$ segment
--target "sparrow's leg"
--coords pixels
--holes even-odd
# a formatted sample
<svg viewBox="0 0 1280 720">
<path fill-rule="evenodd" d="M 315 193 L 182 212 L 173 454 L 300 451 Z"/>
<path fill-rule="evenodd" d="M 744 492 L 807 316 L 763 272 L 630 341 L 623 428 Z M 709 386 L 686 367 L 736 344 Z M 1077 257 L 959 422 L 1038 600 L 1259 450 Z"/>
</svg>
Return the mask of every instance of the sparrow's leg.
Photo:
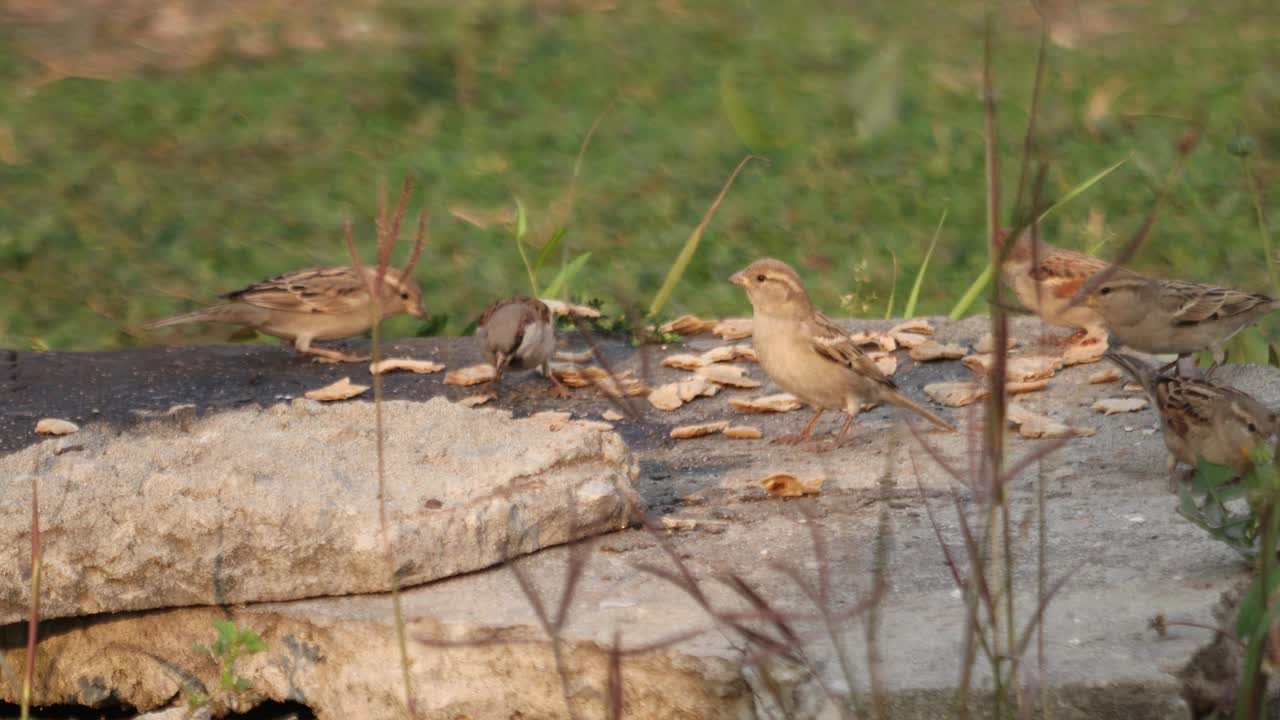
<svg viewBox="0 0 1280 720">
<path fill-rule="evenodd" d="M 367 355 L 352 355 L 333 350 L 311 346 L 312 337 L 300 336 L 294 342 L 294 347 L 299 353 L 312 355 L 317 362 L 366 362 L 371 358 Z"/>
<path fill-rule="evenodd" d="M 857 412 L 848 413 L 845 422 L 843 423 L 839 432 L 830 442 L 815 446 L 811 449 L 816 452 L 826 452 L 843 446 L 852 423 L 858 414 Z"/>
<path fill-rule="evenodd" d="M 570 392 L 553 374 L 549 366 L 549 361 L 544 361 L 541 368 L 542 372 L 552 385 L 551 393 L 558 398 L 567 398 L 571 396 Z"/>
<path fill-rule="evenodd" d="M 779 444 L 797 444 L 805 441 L 809 439 L 812 430 L 818 419 L 823 414 L 824 409 L 818 408 L 813 416 L 798 435 L 787 435 L 776 438 L 772 443 Z"/>
</svg>

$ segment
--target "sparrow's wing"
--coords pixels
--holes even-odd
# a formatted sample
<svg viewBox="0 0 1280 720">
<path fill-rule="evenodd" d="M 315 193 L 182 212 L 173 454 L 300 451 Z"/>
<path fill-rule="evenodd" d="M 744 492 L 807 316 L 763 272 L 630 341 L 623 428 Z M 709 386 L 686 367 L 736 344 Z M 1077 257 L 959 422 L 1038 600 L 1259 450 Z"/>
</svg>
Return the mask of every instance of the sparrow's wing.
<svg viewBox="0 0 1280 720">
<path fill-rule="evenodd" d="M 226 300 L 244 303 L 270 310 L 301 313 L 340 314 L 359 311 L 368 307 L 369 293 L 364 280 L 353 267 L 322 267 L 307 269 L 274 277 L 223 295 Z"/>
<path fill-rule="evenodd" d="M 896 390 L 896 385 L 882 373 L 876 364 L 855 344 L 851 338 L 822 313 L 814 313 L 813 317 L 806 321 L 809 338 L 813 348 L 822 357 L 850 368 L 862 376 Z"/>
<path fill-rule="evenodd" d="M 1268 296 L 1231 289 L 1178 281 L 1168 281 L 1161 284 L 1158 304 L 1169 311 L 1176 325 L 1185 326 L 1232 319 L 1268 311 L 1275 308 L 1277 302 Z"/>
</svg>

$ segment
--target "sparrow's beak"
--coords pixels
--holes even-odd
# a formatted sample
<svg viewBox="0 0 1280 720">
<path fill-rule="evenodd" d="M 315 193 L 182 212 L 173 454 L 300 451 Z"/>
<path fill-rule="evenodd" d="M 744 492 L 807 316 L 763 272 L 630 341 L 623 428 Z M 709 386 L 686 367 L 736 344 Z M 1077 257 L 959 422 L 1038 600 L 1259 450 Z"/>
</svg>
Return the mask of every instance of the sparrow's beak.
<svg viewBox="0 0 1280 720">
<path fill-rule="evenodd" d="M 744 271 L 740 271 L 735 273 L 728 278 L 728 282 L 744 288 L 747 287 L 748 279 Z"/>
<path fill-rule="evenodd" d="M 412 316 L 421 319 L 427 319 L 428 315 L 424 304 L 420 303 L 408 309 L 407 312 Z"/>
<path fill-rule="evenodd" d="M 1090 294 L 1085 298 L 1084 303 L 1087 307 L 1096 307 L 1097 303 L 1097 294 Z"/>
</svg>

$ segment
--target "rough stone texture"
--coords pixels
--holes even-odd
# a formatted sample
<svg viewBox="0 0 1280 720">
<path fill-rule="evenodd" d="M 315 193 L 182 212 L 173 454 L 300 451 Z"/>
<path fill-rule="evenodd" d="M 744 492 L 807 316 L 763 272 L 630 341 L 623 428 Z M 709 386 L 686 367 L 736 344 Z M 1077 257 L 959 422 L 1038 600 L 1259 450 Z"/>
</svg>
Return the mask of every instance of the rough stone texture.
<svg viewBox="0 0 1280 720">
<path fill-rule="evenodd" d="M 770 437 L 798 431 L 808 414 L 744 415 L 729 408 L 726 399 L 777 392 L 769 385 L 757 390 L 727 390 L 668 413 L 646 409 L 642 422 L 620 421 L 618 429 L 641 460 L 636 487 L 657 523 L 683 529 L 653 533 L 635 528 L 599 538 L 572 600 L 563 638 L 573 700 L 584 718 L 603 717 L 607 648 L 617 631 L 625 648 L 663 647 L 626 656 L 622 662 L 627 718 L 771 718 L 779 716 L 768 688 L 771 681 L 795 718 L 834 718 L 813 673 L 759 653 L 734 632 L 716 627 L 689 595 L 638 567 L 674 568 L 658 541 L 665 538 L 719 610 L 747 607 L 716 578 L 734 572 L 780 609 L 805 616 L 813 607 L 775 562 L 813 578 L 820 567 L 829 567 L 835 611 L 850 609 L 869 591 L 880 515 L 891 529 L 890 588 L 879 610 L 878 670 L 894 720 L 942 717 L 960 674 L 963 607 L 925 508 L 933 509 L 944 541 L 958 552 L 961 537 L 949 479 L 908 433 L 894 432 L 900 412 L 880 407 L 859 417 L 848 446 L 823 455 L 767 443 Z M 1153 616 L 1207 623 L 1220 593 L 1247 573 L 1237 555 L 1178 516 L 1165 474 L 1165 452 L 1152 410 L 1106 417 L 1089 410 L 1096 399 L 1119 395 L 1119 384 L 1089 385 L 1085 379 L 1102 365 L 1085 365 L 1058 372 L 1045 392 L 1020 397 L 1031 409 L 1096 431 L 1034 464 L 1011 484 L 1011 509 L 1030 523 L 1020 531 L 1015 575 L 1017 612 L 1023 624 L 1035 609 L 1037 481 L 1045 482 L 1049 582 L 1074 571 L 1046 612 L 1043 667 L 1033 641 L 1028 656 L 1059 720 L 1108 717 L 1162 720 L 1186 715 L 1174 675 L 1210 633 L 1174 625 L 1163 639 L 1147 626 Z M 411 589 L 403 595 L 419 718 L 566 717 L 555 665 L 535 613 L 508 568 L 496 568 Z M 239 625 L 262 632 L 271 650 L 245 660 L 241 670 L 263 696 L 306 703 L 322 718 L 396 717 L 402 692 L 389 598 L 362 596 L 250 605 L 228 611 Z M 38 653 L 41 698 L 98 704 L 110 695 L 148 710 L 173 703 L 183 671 L 212 684 L 213 664 L 191 652 L 192 642 L 208 643 L 221 610 L 193 608 L 141 614 L 55 621 Z M 559 546 L 519 560 L 554 615 L 570 552 Z M 838 692 L 847 688 L 829 642 L 812 616 L 793 622 L 817 675 Z M 924 438 L 957 467 L 966 467 L 970 439 L 980 437 L 978 408 L 943 409 L 963 430 L 955 436 L 925 430 Z M 901 352 L 895 381 L 917 399 L 926 383 L 967 379 L 972 375 L 956 361 L 915 365 Z M 761 441 L 731 440 L 717 436 L 675 442 L 666 435 L 676 425 L 743 418 L 765 430 Z M 828 477 L 818 496 L 792 500 L 770 499 L 757 481 L 778 470 Z M 1230 366 L 1216 375 L 1274 406 L 1280 401 L 1280 373 L 1272 368 Z M 543 408 L 543 380 L 517 375 L 494 402 L 522 413 Z M 841 624 L 857 688 L 869 687 L 865 625 L 856 618 Z M 987 330 L 983 319 L 940 326 L 936 339 L 973 343 Z M 611 407 L 587 390 L 558 405 L 580 417 L 598 417 Z M 4 665 L 20 668 L 23 626 L 15 623 L 0 638 Z M 465 340 L 430 340 L 417 345 L 419 356 L 471 353 Z M 1045 446 L 1011 433 L 1007 445 L 1014 460 Z M 434 379 L 399 390 L 424 396 L 451 392 Z M 608 342 L 608 352 L 625 367 L 641 366 L 621 342 Z M 1015 324 L 1015 336 L 1028 341 L 1045 331 L 1034 319 Z M 652 361 L 654 385 L 688 376 Z M 980 510 L 971 491 L 959 487 L 960 504 L 975 523 Z M 700 338 L 663 352 L 702 351 L 721 342 Z M 816 525 L 827 543 L 824 556 L 816 556 L 809 535 Z M 836 430 L 841 419 L 824 417 L 818 431 Z M 887 327 L 890 323 L 845 323 L 856 328 Z M 14 698 L 15 686 L 4 684 L 0 698 Z M 748 365 L 748 375 L 763 380 L 759 367 Z M 978 685 L 988 682 L 979 662 Z"/>
<path fill-rule="evenodd" d="M 4 502 L 0 506 L 0 624 L 26 616 L 31 474 L 39 476 L 43 554 L 41 613 L 46 618 L 169 607 L 275 600 L 386 591 L 390 585 L 379 522 L 374 410 L 372 404 L 321 404 L 303 400 L 261 411 L 249 409 L 197 418 L 177 415 L 123 433 L 97 424 L 76 434 L 72 451 L 55 439 L 0 458 Z M 505 411 L 471 410 L 440 399 L 427 403 L 389 402 L 384 406 L 387 519 L 401 583 L 414 584 L 475 570 L 554 544 L 626 526 L 640 517 L 639 500 L 630 484 L 637 466 L 618 435 L 575 423 L 555 431 L 537 417 L 512 422 Z"/>
</svg>

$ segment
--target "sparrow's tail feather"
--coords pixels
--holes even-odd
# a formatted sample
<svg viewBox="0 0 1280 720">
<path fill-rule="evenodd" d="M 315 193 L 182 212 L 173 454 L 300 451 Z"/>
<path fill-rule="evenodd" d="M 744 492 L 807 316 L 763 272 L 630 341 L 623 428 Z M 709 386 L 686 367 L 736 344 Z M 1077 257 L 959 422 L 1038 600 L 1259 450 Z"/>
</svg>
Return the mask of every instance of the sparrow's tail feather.
<svg viewBox="0 0 1280 720">
<path fill-rule="evenodd" d="M 1140 359 L 1125 353 L 1108 351 L 1103 356 L 1117 366 L 1139 384 L 1150 394 L 1152 390 L 1153 380 L 1153 369 Z"/>
<path fill-rule="evenodd" d="M 946 420 L 939 415 L 904 395 L 900 393 L 893 393 L 884 399 L 892 404 L 904 408 L 911 410 L 919 414 L 940 428 L 952 432 L 956 432 L 956 428 Z"/>
<path fill-rule="evenodd" d="M 226 305 L 218 305 L 189 312 L 171 316 L 150 322 L 143 325 L 143 329 L 150 330 L 196 322 L 214 322 L 223 321 Z"/>
</svg>

